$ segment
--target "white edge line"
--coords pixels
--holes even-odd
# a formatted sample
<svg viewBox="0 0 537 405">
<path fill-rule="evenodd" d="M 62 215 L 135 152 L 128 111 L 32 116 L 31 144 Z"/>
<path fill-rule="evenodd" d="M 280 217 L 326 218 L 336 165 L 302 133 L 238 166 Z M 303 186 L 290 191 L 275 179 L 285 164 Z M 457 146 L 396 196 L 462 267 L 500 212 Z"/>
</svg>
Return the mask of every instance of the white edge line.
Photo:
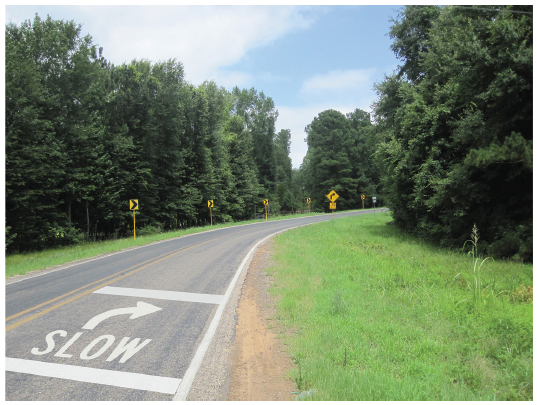
<svg viewBox="0 0 537 405">
<path fill-rule="evenodd" d="M 78 366 L 6 357 L 5 361 L 6 367 L 6 371 L 78 381 L 82 382 L 106 385 L 110 386 L 156 392 L 167 394 L 174 394 L 182 379 L 174 378 L 111 370 L 93 368 Z"/>
<path fill-rule="evenodd" d="M 256 243 L 250 250 L 243 260 L 229 286 L 221 303 L 220 303 L 208 329 L 195 354 L 187 370 L 184 375 L 182 380 L 173 399 L 175 401 L 185 401 L 189 393 L 190 389 L 208 348 L 215 333 L 223 313 L 224 308 L 228 301 L 232 291 L 243 269 L 251 256 L 257 247 L 266 240 L 279 233 L 303 226 L 298 224 L 297 226 L 278 231 L 268 236 Z M 326 221 L 318 221 L 322 222 Z"/>
<path fill-rule="evenodd" d="M 187 235 L 183 235 L 159 241 L 149 243 L 145 245 L 127 248 L 102 256 L 100 255 L 97 257 L 85 259 L 78 259 L 83 261 L 62 267 L 58 269 L 49 271 L 36 275 L 19 279 L 20 280 L 12 281 L 6 280 L 6 286 L 12 284 L 38 277 L 58 271 L 64 270 L 75 266 L 85 264 L 89 262 L 101 259 L 129 251 L 161 243 L 172 241 L 176 239 L 181 238 L 198 235 L 203 233 L 214 232 L 219 230 L 243 226 L 248 226 L 252 225 L 263 224 L 267 222 L 255 222 L 255 223 L 236 225 L 228 227 L 209 230 L 191 234 Z M 272 222 L 280 221 L 295 220 L 305 218 L 312 218 L 310 217 L 300 217 L 294 218 L 276 220 Z M 315 216 L 319 217 L 333 214 L 321 214 Z M 347 212 L 359 212 L 357 211 L 349 211 Z M 36 270 L 31 271 L 44 271 L 42 270 Z"/>
</svg>

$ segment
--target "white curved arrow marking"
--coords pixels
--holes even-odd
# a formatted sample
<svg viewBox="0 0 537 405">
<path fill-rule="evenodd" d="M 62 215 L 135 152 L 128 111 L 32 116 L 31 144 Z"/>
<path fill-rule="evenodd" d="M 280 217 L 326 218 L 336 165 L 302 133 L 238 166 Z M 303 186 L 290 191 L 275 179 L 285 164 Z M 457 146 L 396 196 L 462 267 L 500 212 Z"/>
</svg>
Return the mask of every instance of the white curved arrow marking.
<svg viewBox="0 0 537 405">
<path fill-rule="evenodd" d="M 100 322 L 110 317 L 118 315 L 128 314 L 132 314 L 129 319 L 134 319 L 146 315 L 153 313 L 162 309 L 153 305 L 144 302 L 138 301 L 136 307 L 121 308 L 107 311 L 94 317 L 87 322 L 82 328 L 85 329 L 92 329 L 96 327 Z"/>
</svg>

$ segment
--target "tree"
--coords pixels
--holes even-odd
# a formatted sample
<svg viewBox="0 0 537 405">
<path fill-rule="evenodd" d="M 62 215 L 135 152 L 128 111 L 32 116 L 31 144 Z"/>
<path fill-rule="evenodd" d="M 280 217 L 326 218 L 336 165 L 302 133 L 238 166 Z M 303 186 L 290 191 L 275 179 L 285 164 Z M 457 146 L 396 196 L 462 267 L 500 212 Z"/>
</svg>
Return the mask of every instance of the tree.
<svg viewBox="0 0 537 405">
<path fill-rule="evenodd" d="M 419 53 L 418 63 L 423 73 L 417 83 L 404 83 L 391 76 L 377 87 L 379 98 L 375 107 L 384 139 L 375 154 L 384 165 L 383 173 L 384 187 L 388 192 L 395 222 L 401 227 L 449 246 L 462 246 L 469 226 L 476 222 L 481 231 L 483 244 L 490 254 L 531 260 L 532 247 L 532 95 L 532 17 L 522 13 L 510 13 L 511 7 L 496 6 L 483 10 L 455 7 L 444 7 L 433 22 L 424 43 L 427 51 Z M 516 6 L 519 11 L 528 10 L 523 6 Z"/>
<path fill-rule="evenodd" d="M 258 93 L 254 88 L 247 90 L 246 89 L 240 90 L 236 86 L 232 92 L 234 99 L 234 112 L 244 120 L 245 127 L 252 135 L 254 156 L 259 182 L 262 187 L 260 197 L 261 199 L 274 191 L 276 183 L 276 176 L 274 154 L 275 125 L 278 114 L 273 101 L 270 97 L 266 97 L 263 92 Z"/>
<path fill-rule="evenodd" d="M 433 23 L 439 16 L 441 9 L 439 6 L 428 6 L 405 6 L 398 14 L 398 19 L 392 20 L 393 24 L 391 27 L 389 35 L 394 41 L 390 47 L 394 52 L 399 60 L 400 59 L 405 63 L 399 68 L 398 77 L 404 75 L 412 82 L 417 82 L 424 76 L 424 71 L 420 64 L 421 59 L 429 48 L 428 42 L 429 34 Z"/>
<path fill-rule="evenodd" d="M 275 180 L 278 185 L 283 183 L 288 188 L 290 187 L 292 175 L 292 162 L 290 157 L 291 133 L 289 129 L 283 129 L 276 134 L 274 141 L 275 178 Z"/>
<path fill-rule="evenodd" d="M 327 201 L 325 197 L 332 188 L 340 195 L 338 202 L 343 210 L 356 207 L 358 203 L 357 179 L 354 177 L 353 166 L 351 162 L 353 141 L 349 122 L 343 114 L 334 110 L 324 110 L 306 127 L 308 148 L 307 156 L 309 162 L 313 183 L 312 196 L 317 201 Z"/>
<path fill-rule="evenodd" d="M 271 98 L 254 89 L 229 92 L 212 81 L 195 87 L 185 81 L 183 65 L 174 59 L 156 63 L 137 59 L 117 67 L 107 62 L 93 44 L 90 36 L 82 37 L 80 25 L 70 22 L 40 19 L 37 15 L 33 22 L 26 21 L 19 27 L 13 24 L 6 24 L 6 252 L 24 251 L 80 242 L 88 237 L 95 239 L 132 235 L 132 214 L 127 208 L 129 199 L 138 199 L 140 207 L 136 217 L 138 233 L 204 224 L 209 221 L 206 200 L 215 200 L 214 217 L 216 221 L 251 218 L 253 208 L 265 198 L 275 196 L 277 184 L 283 191 L 281 199 L 286 208 L 293 206 L 288 189 L 291 182 L 291 162 L 289 158 L 290 133 L 286 129 L 275 135 L 275 122 L 278 115 Z"/>
</svg>

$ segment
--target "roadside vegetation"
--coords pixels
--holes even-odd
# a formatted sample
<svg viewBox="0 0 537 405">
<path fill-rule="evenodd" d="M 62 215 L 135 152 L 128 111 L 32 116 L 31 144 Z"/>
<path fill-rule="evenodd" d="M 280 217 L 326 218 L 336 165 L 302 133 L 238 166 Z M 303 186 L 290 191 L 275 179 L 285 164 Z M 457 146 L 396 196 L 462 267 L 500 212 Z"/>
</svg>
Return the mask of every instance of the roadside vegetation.
<svg viewBox="0 0 537 405">
<path fill-rule="evenodd" d="M 472 224 L 468 224 L 467 245 L 451 250 L 439 248 L 407 234 L 390 224 L 391 214 L 378 214 L 344 218 L 292 230 L 276 237 L 275 265 L 267 271 L 275 278 L 270 292 L 278 298 L 276 315 L 291 356 L 296 365 L 291 374 L 301 392 L 309 392 L 308 400 L 533 400 L 533 310 L 532 297 L 533 265 L 513 261 L 487 260 L 479 254 L 479 242 Z"/>
</svg>

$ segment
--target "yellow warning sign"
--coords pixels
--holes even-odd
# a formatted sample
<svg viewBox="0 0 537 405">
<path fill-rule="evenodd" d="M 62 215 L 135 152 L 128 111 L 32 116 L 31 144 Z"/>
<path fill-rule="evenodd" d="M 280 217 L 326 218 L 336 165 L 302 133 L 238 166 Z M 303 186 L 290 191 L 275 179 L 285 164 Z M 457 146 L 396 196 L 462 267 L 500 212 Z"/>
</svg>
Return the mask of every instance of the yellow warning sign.
<svg viewBox="0 0 537 405">
<path fill-rule="evenodd" d="M 333 204 L 338 198 L 339 196 L 333 189 L 327 196 L 327 197 Z"/>
</svg>

